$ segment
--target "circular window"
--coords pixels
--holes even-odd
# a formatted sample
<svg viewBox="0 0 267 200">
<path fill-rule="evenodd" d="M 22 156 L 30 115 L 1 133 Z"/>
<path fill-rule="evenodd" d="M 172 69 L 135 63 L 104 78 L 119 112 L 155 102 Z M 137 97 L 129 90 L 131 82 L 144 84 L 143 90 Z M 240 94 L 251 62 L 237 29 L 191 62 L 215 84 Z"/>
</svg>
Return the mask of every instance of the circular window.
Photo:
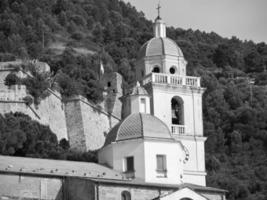
<svg viewBox="0 0 267 200">
<path fill-rule="evenodd" d="M 169 70 L 170 74 L 175 74 L 176 70 L 175 71 L 175 67 L 171 67 Z"/>
</svg>

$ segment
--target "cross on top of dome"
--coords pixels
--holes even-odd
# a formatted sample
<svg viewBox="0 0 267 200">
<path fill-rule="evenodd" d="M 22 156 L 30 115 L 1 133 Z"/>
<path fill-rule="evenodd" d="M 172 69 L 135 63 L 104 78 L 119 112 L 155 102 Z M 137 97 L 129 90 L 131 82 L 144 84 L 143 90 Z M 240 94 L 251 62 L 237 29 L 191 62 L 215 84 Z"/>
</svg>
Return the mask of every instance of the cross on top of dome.
<svg viewBox="0 0 267 200">
<path fill-rule="evenodd" d="M 157 19 L 161 19 L 160 14 L 160 12 L 161 6 L 159 1 L 158 6 L 156 9 L 158 10 L 158 14 Z"/>
</svg>

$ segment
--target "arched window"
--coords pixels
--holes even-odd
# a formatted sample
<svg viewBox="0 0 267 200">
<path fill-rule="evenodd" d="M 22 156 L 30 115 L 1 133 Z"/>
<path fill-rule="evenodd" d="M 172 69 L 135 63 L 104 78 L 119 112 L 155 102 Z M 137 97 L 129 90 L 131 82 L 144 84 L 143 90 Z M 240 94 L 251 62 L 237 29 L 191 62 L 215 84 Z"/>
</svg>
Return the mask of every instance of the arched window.
<svg viewBox="0 0 267 200">
<path fill-rule="evenodd" d="M 172 66 L 169 70 L 170 74 L 175 74 L 177 70 L 175 66 Z"/>
<path fill-rule="evenodd" d="M 160 67 L 156 65 L 156 67 L 155 65 L 152 71 L 154 73 L 160 73 Z"/>
<path fill-rule="evenodd" d="M 177 125 L 184 125 L 184 105 L 183 101 L 181 97 L 175 96 L 177 97 L 173 97 L 171 101 L 172 117 L 172 124 Z"/>
<path fill-rule="evenodd" d="M 179 199 L 182 200 L 193 200 L 190 198 L 181 198 L 183 199 Z"/>
<path fill-rule="evenodd" d="M 131 195 L 129 191 L 123 191 L 121 194 L 121 200 L 131 200 Z"/>
</svg>

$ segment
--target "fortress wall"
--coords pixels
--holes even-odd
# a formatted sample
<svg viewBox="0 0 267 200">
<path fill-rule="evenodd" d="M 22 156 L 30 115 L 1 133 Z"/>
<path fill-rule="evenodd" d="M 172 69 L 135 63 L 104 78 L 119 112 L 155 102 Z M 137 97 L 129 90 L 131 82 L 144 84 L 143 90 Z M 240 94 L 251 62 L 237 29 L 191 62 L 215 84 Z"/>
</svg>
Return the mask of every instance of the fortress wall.
<svg viewBox="0 0 267 200">
<path fill-rule="evenodd" d="M 70 101 L 66 101 L 65 106 L 65 112 L 66 120 L 67 130 L 70 146 L 73 149 L 80 151 L 86 151 L 86 142 L 84 132 L 83 122 L 81 112 L 81 102 L 78 100 L 80 99 L 74 99 Z"/>
<path fill-rule="evenodd" d="M 49 90 L 49 96 L 42 100 L 38 106 L 33 105 L 32 103 L 31 107 L 36 113 L 36 114 L 41 118 L 37 120 L 42 124 L 49 125 L 50 129 L 57 135 L 58 140 L 60 140 L 64 138 L 68 139 L 67 130 L 66 120 L 65 118 L 64 103 L 62 103 L 61 94 L 55 91 Z"/>
<path fill-rule="evenodd" d="M 30 116 L 32 119 L 50 127 L 50 128 L 57 136 L 59 141 L 63 138 L 68 138 L 67 135 L 66 121 L 65 118 L 64 105 L 61 100 L 59 93 L 51 91 L 49 96 L 42 100 L 38 106 L 33 104 L 29 106 L 26 105 L 23 99 L 27 94 L 26 88 L 24 85 L 18 86 L 20 85 L 15 85 L 10 87 L 4 87 L 0 89 L 0 113 L 3 114 L 11 112 L 15 113 L 16 112 L 21 112 L 25 114 Z"/>
<path fill-rule="evenodd" d="M 108 132 L 110 128 L 110 123 L 108 117 L 104 114 L 95 109 L 86 103 L 88 102 L 81 101 L 81 108 L 83 118 L 84 128 L 86 138 L 86 142 L 87 150 L 96 150 L 100 148 L 104 145 L 105 139 L 105 137 L 104 132 L 108 133 Z"/>
<path fill-rule="evenodd" d="M 101 107 L 97 107 L 89 102 L 82 96 L 77 96 L 77 97 L 67 100 L 66 105 L 66 115 L 68 131 L 70 142 L 72 148 L 77 148 L 77 146 L 82 149 L 81 147 L 85 141 L 86 150 L 96 150 L 100 148 L 104 145 L 105 139 L 105 133 L 108 133 L 111 127 L 112 127 L 119 122 L 119 119 L 114 116 L 109 116 L 106 112 L 101 109 Z M 80 139 L 80 144 L 78 143 Z M 84 136 L 84 138 L 80 136 Z"/>
<path fill-rule="evenodd" d="M 105 74 L 103 78 L 103 82 L 106 94 L 104 95 L 105 97 L 104 98 L 103 107 L 104 107 L 106 112 L 111 114 L 119 118 L 121 118 L 122 107 L 122 103 L 119 98 L 122 97 L 122 92 L 123 94 L 122 88 L 122 84 L 123 80 L 122 76 L 118 73 L 114 72 L 116 73 L 109 73 Z"/>
</svg>

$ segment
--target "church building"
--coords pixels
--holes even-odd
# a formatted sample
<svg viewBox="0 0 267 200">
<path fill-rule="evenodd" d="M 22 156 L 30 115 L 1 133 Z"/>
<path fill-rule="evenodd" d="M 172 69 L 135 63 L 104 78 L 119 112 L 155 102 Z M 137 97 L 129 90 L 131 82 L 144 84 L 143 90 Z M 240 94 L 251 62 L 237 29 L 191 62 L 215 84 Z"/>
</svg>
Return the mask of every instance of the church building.
<svg viewBox="0 0 267 200">
<path fill-rule="evenodd" d="M 60 199 L 121 200 L 225 200 L 226 191 L 206 186 L 205 151 L 204 144 L 206 139 L 203 134 L 202 97 L 205 90 L 200 83 L 200 77 L 186 76 L 186 61 L 182 51 L 174 41 L 166 37 L 166 26 L 159 14 L 154 23 L 154 37 L 148 41 L 141 47 L 136 65 L 137 84 L 120 98 L 123 106 L 122 113 L 122 120 L 108 132 L 103 146 L 98 152 L 98 164 L 91 163 L 49 160 L 0 156 L 0 199 Z"/>
</svg>

